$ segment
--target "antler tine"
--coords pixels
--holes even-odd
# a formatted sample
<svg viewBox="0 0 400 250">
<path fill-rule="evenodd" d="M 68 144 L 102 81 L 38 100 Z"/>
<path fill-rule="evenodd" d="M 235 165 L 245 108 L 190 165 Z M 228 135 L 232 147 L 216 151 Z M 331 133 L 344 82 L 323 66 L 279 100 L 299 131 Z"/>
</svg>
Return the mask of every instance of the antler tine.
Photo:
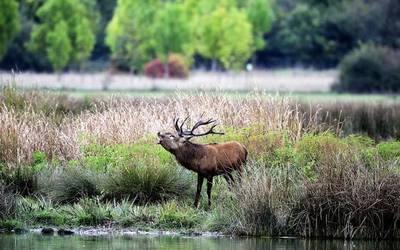
<svg viewBox="0 0 400 250">
<path fill-rule="evenodd" d="M 213 124 L 215 125 L 211 126 L 211 128 L 206 132 L 198 134 L 194 134 L 192 133 L 193 136 L 202 136 L 210 134 L 213 134 L 224 135 L 224 132 L 222 132 L 214 131 L 214 128 L 219 124 Z"/>
<path fill-rule="evenodd" d="M 183 121 L 180 126 L 180 128 L 179 128 L 181 133 L 184 134 L 186 133 L 183 131 L 183 126 L 185 123 L 189 118 L 189 116 L 187 116 Z"/>
<path fill-rule="evenodd" d="M 173 120 L 174 126 L 177 132 L 181 131 L 179 129 L 178 121 L 179 123 L 179 118 L 174 118 Z"/>
<path fill-rule="evenodd" d="M 207 125 L 211 123 L 216 122 L 216 120 L 213 120 L 211 117 L 209 120 L 205 121 L 199 120 L 201 121 L 196 122 L 196 123 L 191 130 L 192 132 L 199 127 L 203 125 Z"/>
<path fill-rule="evenodd" d="M 213 124 L 210 129 L 206 132 L 198 134 L 195 134 L 194 131 L 199 127 L 205 125 L 206 125 L 217 122 L 212 118 L 209 119 L 205 121 L 199 120 L 201 121 L 196 122 L 196 123 L 192 128 L 190 131 L 187 131 L 183 134 L 190 136 L 201 136 L 209 134 L 218 134 L 222 135 L 225 133 L 221 132 L 218 132 L 214 131 L 214 128 L 219 124 Z"/>
</svg>

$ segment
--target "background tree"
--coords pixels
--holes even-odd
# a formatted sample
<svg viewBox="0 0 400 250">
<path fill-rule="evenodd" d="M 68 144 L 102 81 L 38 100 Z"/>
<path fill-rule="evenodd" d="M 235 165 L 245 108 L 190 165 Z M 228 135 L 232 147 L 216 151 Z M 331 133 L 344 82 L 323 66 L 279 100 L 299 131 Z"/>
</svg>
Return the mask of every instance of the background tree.
<svg viewBox="0 0 400 250">
<path fill-rule="evenodd" d="M 272 24 L 275 18 L 272 5 L 270 0 L 247 0 L 244 6 L 249 20 L 252 26 L 253 41 L 252 45 L 253 59 L 253 63 L 255 63 L 255 51 L 260 50 L 264 48 L 266 44 L 264 37 L 265 33 L 269 32 L 271 30 Z"/>
<path fill-rule="evenodd" d="M 245 13 L 234 6 L 226 6 L 223 3 L 210 14 L 201 16 L 196 25 L 197 29 L 196 33 L 197 51 L 201 55 L 212 60 L 212 70 L 217 70 L 217 60 L 221 62 L 226 69 L 239 69 L 248 59 L 251 56 L 252 34 L 251 24 L 249 22 Z"/>
<path fill-rule="evenodd" d="M 86 8 L 79 0 L 65 0 L 61 1 L 55 0 L 46 0 L 42 6 L 38 9 L 37 14 L 39 20 L 39 24 L 34 26 L 32 32 L 30 41 L 28 46 L 30 50 L 46 56 L 55 70 L 60 71 L 68 65 L 72 63 L 80 64 L 89 57 L 93 48 L 95 41 L 95 35 L 94 26 Z"/>
<path fill-rule="evenodd" d="M 168 56 L 172 53 L 179 53 L 187 56 L 191 56 L 193 50 L 191 47 L 191 35 L 189 21 L 184 11 L 183 6 L 179 3 L 165 3 L 161 10 L 156 15 L 153 28 L 153 45 L 157 56 L 165 66 L 165 76 L 169 77 L 168 60 Z"/>
<path fill-rule="evenodd" d="M 0 68 L 7 70 L 11 70 L 12 69 L 17 70 L 46 71 L 51 71 L 52 69 L 50 64 L 46 58 L 27 49 L 26 45 L 30 39 L 32 29 L 35 23 L 37 11 L 43 3 L 43 0 L 38 0 L 34 1 L 30 0 L 19 0 L 19 12 L 21 23 L 21 27 L 19 31 L 14 40 L 10 43 L 9 48 L 3 59 L 0 63 Z"/>
<path fill-rule="evenodd" d="M 110 55 L 111 53 L 110 49 L 107 45 L 105 39 L 106 41 L 106 29 L 108 24 L 113 16 L 114 9 L 116 5 L 117 0 L 97 0 L 97 7 L 100 13 L 100 17 L 98 27 L 98 31 L 96 37 L 96 43 L 92 55 L 91 60 L 97 61 L 102 63 L 103 65 L 107 64 L 110 59 Z"/>
<path fill-rule="evenodd" d="M 60 71 L 67 66 L 70 60 L 70 56 L 72 51 L 72 47 L 71 40 L 68 36 L 68 27 L 65 21 L 61 21 L 56 24 L 56 26 L 46 34 L 46 43 L 50 45 L 46 48 L 47 57 L 51 64 L 54 70 Z"/>
<path fill-rule="evenodd" d="M 280 20 L 275 25 L 269 37 L 269 45 L 267 49 L 268 53 L 261 55 L 270 59 L 276 57 L 282 62 L 284 58 L 290 66 L 298 63 L 307 65 L 312 64 L 319 66 L 327 64 L 330 65 L 337 63 L 338 44 L 340 45 L 336 39 L 336 30 L 329 29 L 330 34 L 326 33 L 325 25 L 327 24 L 324 14 L 317 8 L 312 8 L 305 4 L 300 4 L 288 13 L 281 14 Z"/>
<path fill-rule="evenodd" d="M 142 71 L 143 65 L 155 57 L 155 53 L 153 47 L 153 36 L 152 27 L 156 13 L 160 10 L 161 3 L 160 0 L 150 0 L 146 1 L 138 0 L 118 0 L 114 15 L 107 27 L 106 38 L 106 44 L 111 48 L 112 55 L 118 66 L 133 71 Z"/>
<path fill-rule="evenodd" d="M 13 39 L 18 32 L 20 28 L 20 23 L 18 7 L 18 3 L 14 0 L 0 0 L 0 61 L 5 54 L 9 44 Z"/>
</svg>

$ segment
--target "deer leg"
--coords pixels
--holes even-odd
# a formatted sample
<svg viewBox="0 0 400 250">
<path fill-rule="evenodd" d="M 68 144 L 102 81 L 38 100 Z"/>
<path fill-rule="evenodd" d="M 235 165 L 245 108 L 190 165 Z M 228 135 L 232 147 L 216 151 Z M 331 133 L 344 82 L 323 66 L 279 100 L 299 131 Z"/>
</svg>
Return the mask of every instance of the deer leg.
<svg viewBox="0 0 400 250">
<path fill-rule="evenodd" d="M 195 198 L 194 207 L 197 208 L 198 206 L 199 201 L 201 193 L 201 189 L 203 184 L 204 177 L 202 175 L 198 174 L 197 190 Z"/>
<path fill-rule="evenodd" d="M 213 183 L 213 177 L 211 176 L 212 177 L 208 177 L 207 180 L 207 187 L 208 203 L 208 208 L 211 208 L 211 191 Z"/>
<path fill-rule="evenodd" d="M 227 174 L 223 174 L 223 176 L 226 181 L 228 185 L 229 188 L 231 185 L 231 181 Z"/>
<path fill-rule="evenodd" d="M 234 183 L 234 181 L 233 177 L 231 173 L 225 173 L 223 176 L 226 181 L 228 185 L 229 190 L 232 190 L 232 187 Z"/>
<path fill-rule="evenodd" d="M 229 172 L 228 171 L 227 175 L 230 180 L 231 185 L 232 185 L 236 182 L 235 181 L 231 173 Z"/>
</svg>

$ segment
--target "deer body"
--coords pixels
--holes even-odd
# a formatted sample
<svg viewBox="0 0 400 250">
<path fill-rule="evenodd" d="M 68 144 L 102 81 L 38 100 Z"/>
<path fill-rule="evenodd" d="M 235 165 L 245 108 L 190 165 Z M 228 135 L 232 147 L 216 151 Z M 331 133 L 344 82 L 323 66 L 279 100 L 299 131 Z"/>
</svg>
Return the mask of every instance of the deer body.
<svg viewBox="0 0 400 250">
<path fill-rule="evenodd" d="M 158 133 L 159 143 L 167 150 L 174 155 L 179 164 L 188 169 L 195 172 L 198 174 L 197 190 L 194 204 L 197 208 L 199 200 L 202 186 L 204 178 L 207 179 L 207 185 L 208 205 L 211 206 L 211 191 L 214 176 L 223 175 L 229 185 L 234 182 L 231 172 L 234 171 L 241 171 L 247 157 L 247 150 L 243 145 L 235 141 L 223 143 L 203 144 L 205 145 L 193 143 L 189 140 L 194 136 L 201 136 L 209 134 L 221 134 L 223 133 L 213 131 L 214 125 L 208 132 L 201 134 L 194 134 L 193 132 L 197 127 L 215 122 L 214 120 L 208 120 L 206 123 L 201 121 L 196 124 L 191 131 L 183 131 L 182 127 L 185 120 L 179 128 L 178 124 L 176 120 L 175 127 L 178 133 L 177 135 L 170 133 Z"/>
<path fill-rule="evenodd" d="M 175 156 L 177 161 L 184 167 L 205 176 L 212 176 L 224 174 L 236 170 L 241 171 L 241 168 L 247 156 L 247 152 L 244 146 L 237 142 L 229 142 L 218 144 L 209 144 L 203 145 L 190 142 L 186 142 L 179 150 L 172 152 Z"/>
</svg>

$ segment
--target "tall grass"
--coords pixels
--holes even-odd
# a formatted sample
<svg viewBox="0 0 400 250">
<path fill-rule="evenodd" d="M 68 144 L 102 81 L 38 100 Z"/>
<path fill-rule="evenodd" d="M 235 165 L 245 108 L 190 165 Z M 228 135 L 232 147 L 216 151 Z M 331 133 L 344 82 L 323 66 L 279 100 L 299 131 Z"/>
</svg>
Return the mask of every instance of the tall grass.
<svg viewBox="0 0 400 250">
<path fill-rule="evenodd" d="M 157 131 L 171 129 L 173 117 L 190 116 L 189 122 L 192 123 L 201 116 L 208 117 L 213 117 L 219 120 L 221 127 L 229 127 L 242 128 L 254 124 L 259 124 L 259 134 L 269 131 L 285 131 L 294 140 L 300 138 L 303 133 L 321 130 L 321 124 L 317 123 L 317 111 L 307 114 L 307 123 L 304 118 L 305 114 L 300 112 L 300 107 L 291 105 L 292 99 L 262 94 L 254 94 L 239 100 L 217 95 L 208 95 L 202 92 L 196 95 L 179 95 L 169 99 L 133 98 L 109 98 L 93 103 L 93 107 L 78 114 L 64 117 L 62 122 L 43 112 L 35 110 L 29 105 L 17 111 L 16 107 L 4 102 L 1 106 L 0 117 L 1 124 L 0 129 L 0 162 L 4 162 L 10 167 L 27 163 L 31 163 L 33 152 L 40 151 L 45 152 L 49 159 L 55 159 L 66 161 L 82 157 L 82 148 L 86 145 L 95 142 L 101 145 L 126 144 L 135 143 L 148 133 L 154 135 Z"/>
<path fill-rule="evenodd" d="M 289 226 L 294 229 L 295 233 L 306 237 L 355 238 L 399 238 L 400 178 L 398 172 L 390 166 L 377 162 L 374 168 L 369 168 L 359 161 L 355 161 L 346 156 L 345 157 L 338 155 L 336 160 L 326 165 L 320 167 L 317 180 L 305 182 L 304 196 L 298 200 L 297 206 L 293 211 L 293 216 L 289 222 Z"/>
<path fill-rule="evenodd" d="M 308 237 L 379 238 L 397 238 L 399 230 L 400 185 L 399 166 L 400 160 L 399 141 L 378 142 L 366 136 L 343 136 L 350 132 L 368 134 L 377 140 L 396 137 L 399 127 L 400 113 L 391 106 L 351 105 L 343 112 L 338 104 L 331 106 L 304 106 L 290 99 L 258 93 L 239 99 L 201 93 L 188 95 L 180 94 L 167 99 L 109 97 L 102 100 L 94 100 L 87 106 L 82 103 L 64 112 L 60 109 L 42 108 L 59 99 L 40 94 L 6 91 L 0 101 L 0 179 L 2 183 L 0 204 L 7 212 L 3 217 L 12 217 L 15 212 L 12 194 L 19 193 L 24 195 L 21 211 L 26 211 L 32 218 L 22 217 L 37 223 L 64 225 L 70 220 L 75 224 L 96 225 L 113 224 L 130 225 L 137 222 L 164 228 L 193 228 L 198 227 L 248 235 L 299 235 Z M 188 116 L 190 124 L 202 116 L 217 118 L 225 136 L 197 139 L 200 143 L 236 140 L 244 143 L 250 152 L 249 162 L 240 182 L 230 191 L 221 187 L 217 179 L 212 212 L 199 212 L 188 207 L 194 184 L 194 176 L 178 165 L 169 153 L 155 143 L 156 131 L 172 129 L 172 118 Z M 36 197 L 33 202 L 27 196 Z M 65 108 L 71 100 L 66 99 Z"/>
<path fill-rule="evenodd" d="M 32 154 L 36 151 L 44 152 L 51 159 L 56 159 L 64 162 L 74 159 L 80 159 L 83 155 L 82 148 L 93 142 L 103 145 L 126 144 L 135 143 L 146 135 L 152 135 L 161 130 L 171 129 L 172 118 L 190 116 L 189 123 L 192 123 L 202 115 L 219 119 L 222 129 L 233 128 L 238 129 L 255 125 L 258 130 L 251 133 L 260 135 L 273 131 L 286 133 L 290 140 L 296 141 L 305 133 L 312 133 L 329 130 L 346 134 L 356 133 L 367 134 L 378 140 L 386 138 L 400 138 L 400 107 L 396 104 L 371 104 L 341 103 L 318 106 L 298 103 L 287 97 L 272 96 L 261 93 L 254 93 L 239 99 L 232 98 L 221 95 L 204 93 L 186 94 L 177 93 L 175 97 L 164 99 L 109 97 L 104 99 L 82 100 L 61 96 L 33 92 L 21 93 L 15 90 L 4 89 L 0 97 L 0 161 L 11 167 L 32 162 Z"/>
<path fill-rule="evenodd" d="M 17 202 L 16 193 L 8 186 L 1 182 L 0 183 L 0 219 L 3 220 L 7 218 L 11 217 L 15 215 L 17 210 Z"/>
<path fill-rule="evenodd" d="M 337 103 L 325 103 L 320 105 L 321 121 L 327 124 L 338 124 L 339 121 L 341 132 L 346 135 L 355 134 L 363 134 L 371 137 L 378 141 L 388 139 L 400 139 L 400 104 L 388 102 L 377 103 L 355 102 L 339 102 Z M 307 106 L 304 106 L 305 112 L 309 112 Z"/>
</svg>

